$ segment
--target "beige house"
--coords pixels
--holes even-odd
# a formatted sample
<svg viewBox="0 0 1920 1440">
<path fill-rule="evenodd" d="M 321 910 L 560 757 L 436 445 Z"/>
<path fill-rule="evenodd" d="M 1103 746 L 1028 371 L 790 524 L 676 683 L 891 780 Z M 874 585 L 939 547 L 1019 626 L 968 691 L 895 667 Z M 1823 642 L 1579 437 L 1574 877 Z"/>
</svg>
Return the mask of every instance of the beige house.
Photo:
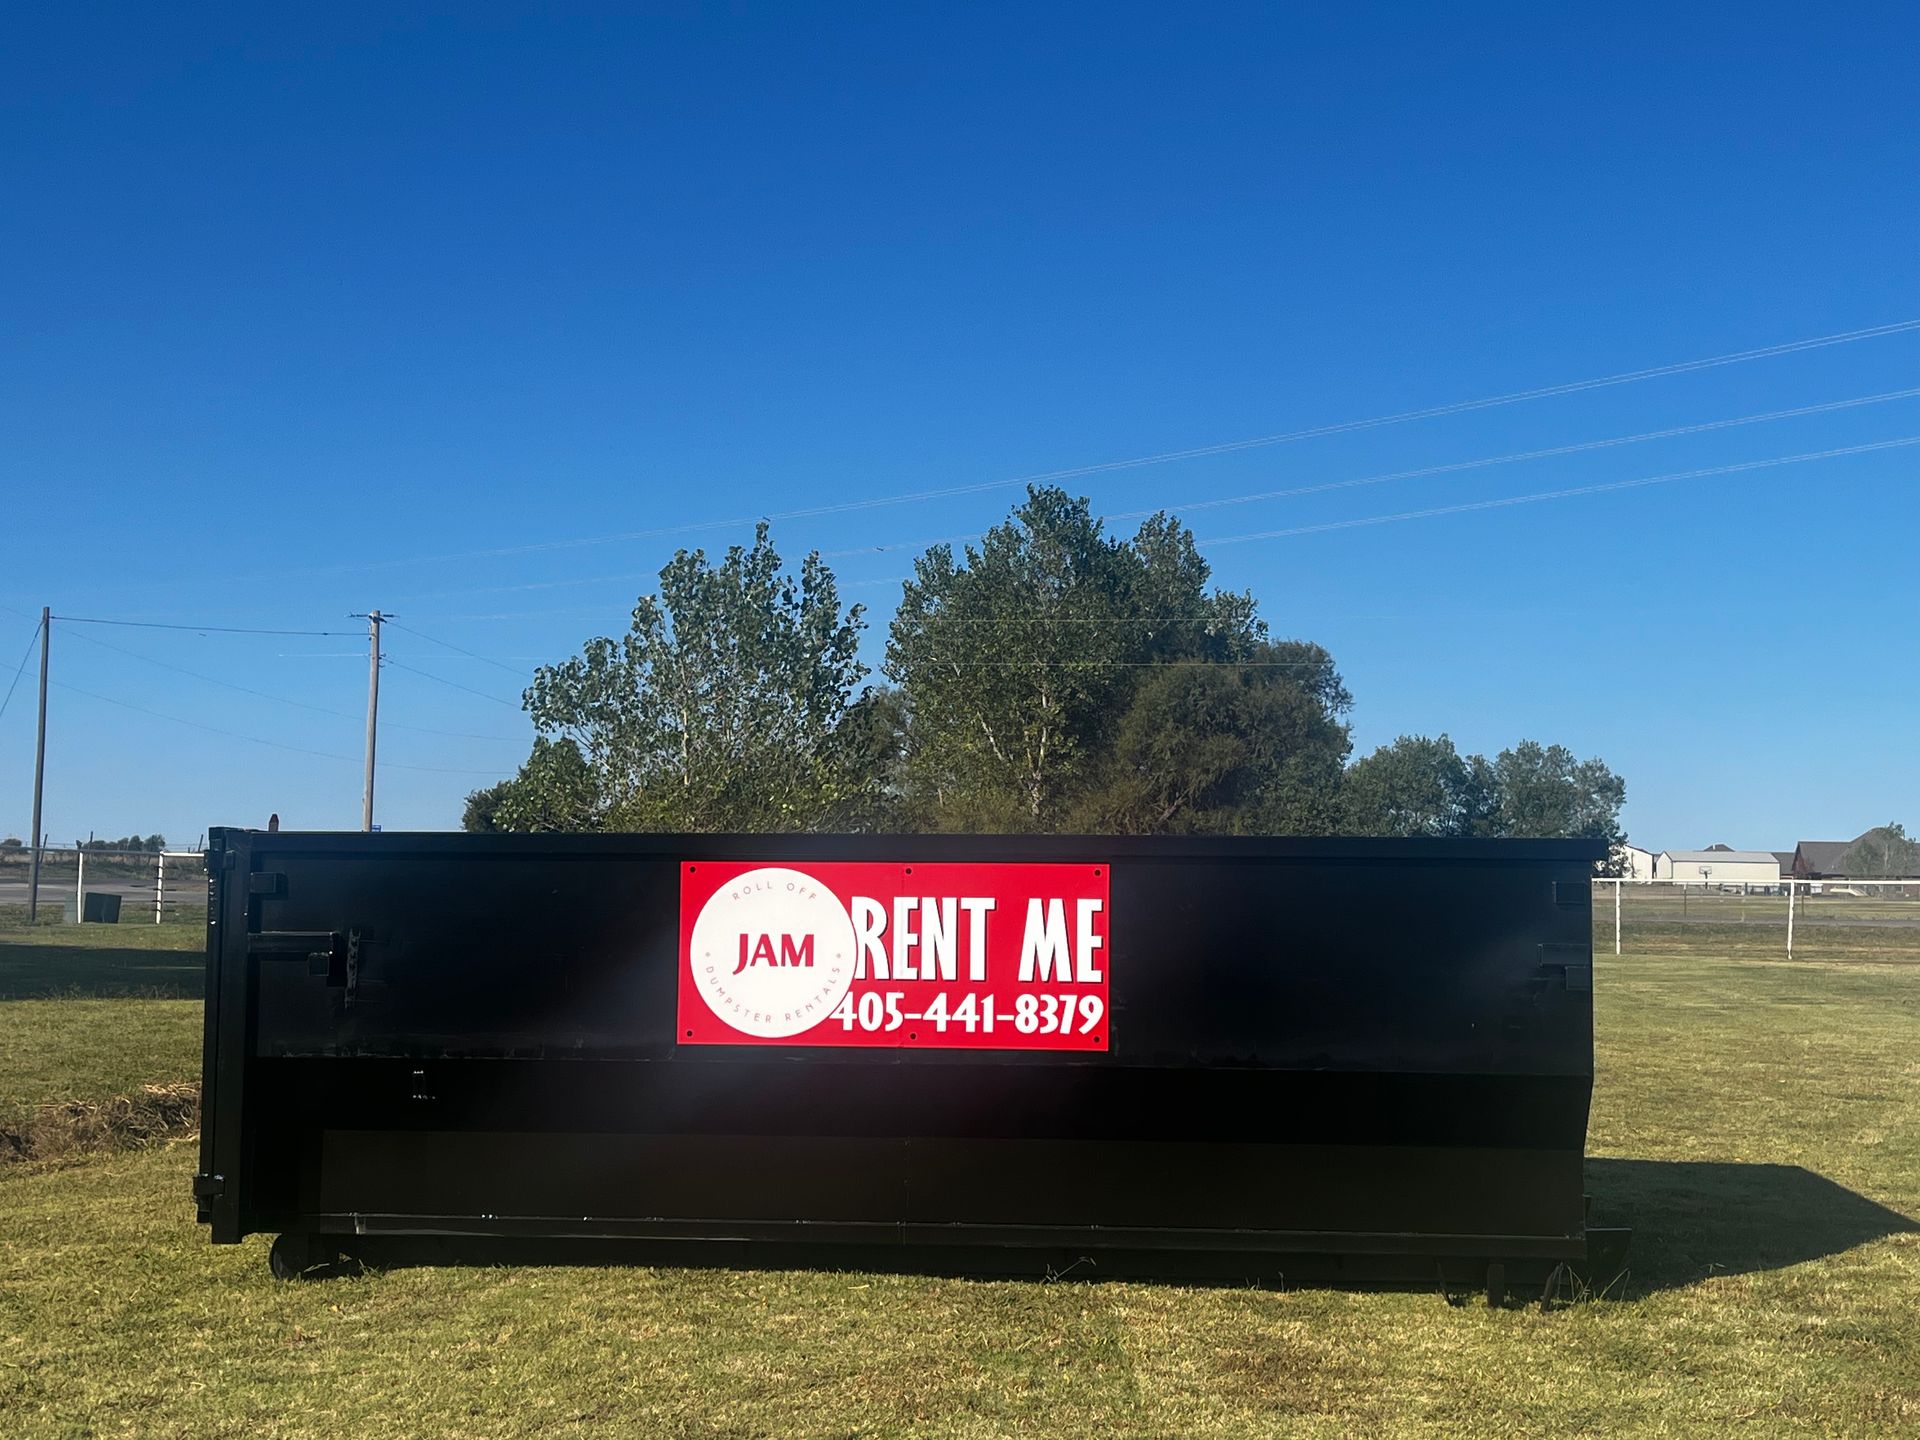
<svg viewBox="0 0 1920 1440">
<path fill-rule="evenodd" d="M 1755 887 L 1777 888 L 1781 880 L 1780 863 L 1771 851 L 1743 851 L 1721 848 L 1700 850 L 1663 851 L 1656 859 L 1656 878 L 1711 888 L 1730 886 L 1738 888 Z"/>
</svg>

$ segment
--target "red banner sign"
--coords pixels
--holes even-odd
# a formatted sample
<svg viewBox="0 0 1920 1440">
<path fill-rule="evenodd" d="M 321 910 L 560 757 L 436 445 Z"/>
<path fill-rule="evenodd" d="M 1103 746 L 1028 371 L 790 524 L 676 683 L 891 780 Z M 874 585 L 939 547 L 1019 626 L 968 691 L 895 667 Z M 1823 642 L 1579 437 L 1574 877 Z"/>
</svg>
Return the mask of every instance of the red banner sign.
<svg viewBox="0 0 1920 1440">
<path fill-rule="evenodd" d="M 679 1039 L 682 1044 L 779 1045 L 1104 1051 L 1109 1047 L 1109 867 L 1103 864 L 923 864 L 827 863 L 798 865 L 699 861 L 681 865 Z"/>
</svg>

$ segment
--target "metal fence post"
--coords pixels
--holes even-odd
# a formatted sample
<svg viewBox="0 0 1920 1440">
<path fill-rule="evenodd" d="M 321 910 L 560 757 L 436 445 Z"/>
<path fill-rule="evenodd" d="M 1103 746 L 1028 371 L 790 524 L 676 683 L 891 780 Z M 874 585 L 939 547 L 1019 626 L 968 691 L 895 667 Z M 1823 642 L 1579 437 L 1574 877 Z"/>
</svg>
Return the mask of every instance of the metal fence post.
<svg viewBox="0 0 1920 1440">
<path fill-rule="evenodd" d="M 154 923 L 158 926 L 162 921 L 164 893 L 165 851 L 158 853 L 154 898 Z"/>
<path fill-rule="evenodd" d="M 76 908 L 75 923 L 84 923 L 84 874 L 86 853 L 84 846 L 77 842 Z"/>
<path fill-rule="evenodd" d="M 1622 914 L 1622 877 L 1615 877 L 1614 881 L 1615 901 L 1614 908 L 1615 930 L 1615 956 L 1622 954 L 1622 938 L 1621 934 Z"/>
<path fill-rule="evenodd" d="M 1787 929 L 1787 958 L 1791 959 L 1793 954 L 1793 944 L 1795 909 L 1795 882 L 1791 879 L 1787 881 L 1788 902 Z"/>
</svg>

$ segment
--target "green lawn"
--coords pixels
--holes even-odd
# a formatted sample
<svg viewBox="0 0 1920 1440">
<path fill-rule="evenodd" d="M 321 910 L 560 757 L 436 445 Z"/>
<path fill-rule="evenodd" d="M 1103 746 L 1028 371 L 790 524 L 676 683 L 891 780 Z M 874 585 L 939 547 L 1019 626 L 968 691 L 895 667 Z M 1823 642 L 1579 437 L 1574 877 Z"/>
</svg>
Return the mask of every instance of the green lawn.
<svg viewBox="0 0 1920 1440">
<path fill-rule="evenodd" d="M 180 1084 L 198 1077 L 204 971 L 204 926 L 64 926 L 0 933 L 0 1112 L 51 1102 L 98 1101 L 132 1092 L 144 1084 Z"/>
<path fill-rule="evenodd" d="M 199 1079 L 202 1038 L 201 1004 L 197 1001 L 59 998 L 12 1001 L 0 1006 L 0 1105 L 101 1100 L 131 1092 L 143 1084 L 176 1084 Z"/>
<path fill-rule="evenodd" d="M 135 1134 L 153 1133 L 156 1102 L 178 1122 L 192 1112 L 177 1096 L 151 1097 L 143 1086 L 181 1087 L 198 1081 L 205 925 L 137 926 L 59 926 L 0 933 L 0 1163 L 17 1147 L 30 1144 L 38 1154 L 93 1142 L 117 1125 Z"/>
<path fill-rule="evenodd" d="M 52 996 L 167 998 L 198 1000 L 204 989 L 206 928 L 203 919 L 199 924 L 55 925 L 0 930 L 0 1001 Z"/>
<path fill-rule="evenodd" d="M 1607 1297 L 1554 1308 L 1450 1308 L 1439 1296 L 1074 1283 L 987 1283 L 877 1275 L 632 1269 L 413 1268 L 320 1283 L 281 1285 L 267 1276 L 264 1237 L 222 1250 L 206 1245 L 186 1196 L 194 1151 L 180 1141 L 71 1163 L 0 1166 L 0 1434 L 11 1436 L 1001 1436 L 1920 1436 L 1920 1229 L 1903 1217 L 1920 1216 L 1920 962 L 1860 949 L 1826 960 L 1729 959 L 1705 934 L 1676 929 L 1597 965 L 1599 1068 L 1589 1168 L 1599 1219 L 1637 1229 L 1630 1279 Z M 0 1003 L 0 1034 L 8 1045 L 41 1006 L 179 1007 L 181 1001 L 129 1000 Z M 77 1085 L 42 1046 L 14 1086 Z M 155 1066 L 191 1064 L 197 1033 L 151 1051 Z M 133 1071 L 87 1058 L 72 1067 L 109 1085 Z M 89 1055 L 103 1030 L 83 1024 L 74 1055 Z M 12 966 L 0 936 L 0 990 Z"/>
</svg>

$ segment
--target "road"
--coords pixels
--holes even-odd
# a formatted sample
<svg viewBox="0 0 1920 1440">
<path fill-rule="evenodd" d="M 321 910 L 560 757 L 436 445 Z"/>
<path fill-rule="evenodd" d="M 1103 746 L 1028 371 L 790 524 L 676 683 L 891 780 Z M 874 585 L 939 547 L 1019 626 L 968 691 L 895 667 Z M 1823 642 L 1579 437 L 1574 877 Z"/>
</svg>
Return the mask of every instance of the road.
<svg viewBox="0 0 1920 1440">
<path fill-rule="evenodd" d="M 97 878 L 90 874 L 85 887 L 89 892 L 121 895 L 123 919 L 140 917 L 151 919 L 154 893 L 153 876 L 103 875 Z M 61 912 L 74 901 L 74 877 L 71 869 L 64 868 L 50 875 L 43 874 L 39 897 L 41 914 Z M 185 904 L 203 908 L 205 899 L 205 881 L 199 876 L 184 873 L 177 880 L 169 874 L 164 898 L 170 912 Z M 29 886 L 25 875 L 10 872 L 0 880 L 0 906 L 26 906 Z"/>
</svg>

